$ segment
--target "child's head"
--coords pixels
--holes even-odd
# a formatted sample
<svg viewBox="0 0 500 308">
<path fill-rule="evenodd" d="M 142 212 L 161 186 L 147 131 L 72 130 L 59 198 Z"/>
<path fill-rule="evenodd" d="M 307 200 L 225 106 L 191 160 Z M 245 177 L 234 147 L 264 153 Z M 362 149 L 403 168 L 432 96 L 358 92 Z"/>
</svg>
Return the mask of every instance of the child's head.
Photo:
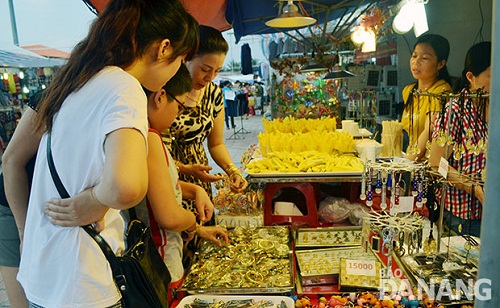
<svg viewBox="0 0 500 308">
<path fill-rule="evenodd" d="M 151 92 L 145 89 L 146 94 L 148 97 L 148 117 L 151 128 L 156 130 L 162 132 L 169 128 L 177 116 L 185 111 L 184 101 L 187 94 L 192 88 L 192 81 L 189 72 L 184 64 L 182 64 L 176 74 L 164 85 L 160 91 L 156 92 Z"/>
</svg>

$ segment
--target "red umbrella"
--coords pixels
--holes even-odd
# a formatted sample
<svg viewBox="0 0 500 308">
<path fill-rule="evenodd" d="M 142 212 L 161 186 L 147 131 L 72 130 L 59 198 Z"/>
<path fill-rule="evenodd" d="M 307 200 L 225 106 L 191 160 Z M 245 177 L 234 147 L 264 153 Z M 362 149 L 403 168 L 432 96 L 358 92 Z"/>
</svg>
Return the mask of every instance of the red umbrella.
<svg viewBox="0 0 500 308">
<path fill-rule="evenodd" d="M 188 12 L 201 24 L 210 26 L 222 31 L 230 29 L 231 25 L 227 21 L 225 17 L 226 7 L 226 0 L 213 0 L 209 1 L 203 0 L 180 0 L 180 1 Z M 109 0 L 83 0 L 96 15 L 104 9 Z"/>
</svg>

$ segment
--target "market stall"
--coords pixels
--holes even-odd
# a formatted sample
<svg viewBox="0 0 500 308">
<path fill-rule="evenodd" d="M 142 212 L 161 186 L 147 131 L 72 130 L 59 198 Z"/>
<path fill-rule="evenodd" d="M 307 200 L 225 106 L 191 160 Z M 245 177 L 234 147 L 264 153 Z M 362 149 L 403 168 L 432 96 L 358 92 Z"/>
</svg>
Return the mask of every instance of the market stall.
<svg viewBox="0 0 500 308">
<path fill-rule="evenodd" d="M 224 299 L 231 301 L 257 299 L 270 301 L 270 307 L 280 306 L 282 298 L 294 298 L 296 307 L 314 305 L 321 307 L 435 307 L 441 304 L 460 306 L 471 304 L 474 299 L 474 278 L 477 274 L 479 239 L 471 237 L 453 236 L 438 229 L 429 219 L 429 209 L 426 204 L 427 190 L 434 180 L 425 164 L 408 161 L 393 154 L 385 158 L 377 158 L 383 146 L 371 139 L 351 135 L 350 129 L 337 129 L 334 118 L 312 119 L 284 118 L 264 122 L 258 146 L 252 146 L 243 156 L 249 181 L 255 186 L 250 190 L 255 196 L 220 194 L 216 195 L 216 206 L 240 225 L 230 229 L 235 243 L 220 250 L 210 245 L 202 245 L 180 293 L 182 299 L 195 307 Z M 347 189 L 346 184 L 356 184 L 354 189 Z M 374 153 L 362 155 L 368 148 Z M 399 134 L 392 134 L 392 138 L 399 138 Z M 337 153 L 333 157 L 325 153 Z M 242 204 L 240 212 L 235 211 Z"/>
<path fill-rule="evenodd" d="M 61 59 L 49 59 L 19 47 L 11 47 L 4 50 L 0 50 L 0 148 L 3 152 L 15 129 L 16 125 L 22 114 L 25 103 L 31 95 L 47 87 L 51 80 L 54 73 L 67 60 Z"/>
</svg>

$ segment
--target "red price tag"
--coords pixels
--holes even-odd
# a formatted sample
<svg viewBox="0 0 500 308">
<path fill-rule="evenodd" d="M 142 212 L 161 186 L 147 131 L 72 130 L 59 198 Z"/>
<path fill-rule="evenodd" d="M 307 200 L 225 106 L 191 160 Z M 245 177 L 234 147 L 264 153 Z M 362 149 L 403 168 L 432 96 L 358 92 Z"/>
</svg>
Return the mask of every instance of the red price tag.
<svg viewBox="0 0 500 308">
<path fill-rule="evenodd" d="M 359 260 L 354 260 L 346 259 L 345 263 L 346 265 L 346 269 L 347 275 L 353 275 L 370 276 L 375 277 L 376 275 L 376 268 L 375 261 Z"/>
</svg>

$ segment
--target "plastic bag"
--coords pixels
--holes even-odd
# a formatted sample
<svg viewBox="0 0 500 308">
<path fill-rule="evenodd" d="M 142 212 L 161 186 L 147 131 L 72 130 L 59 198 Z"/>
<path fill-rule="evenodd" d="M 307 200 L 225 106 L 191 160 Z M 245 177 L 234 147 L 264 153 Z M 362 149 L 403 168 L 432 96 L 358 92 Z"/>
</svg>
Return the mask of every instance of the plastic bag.
<svg viewBox="0 0 500 308">
<path fill-rule="evenodd" d="M 351 224 L 356 225 L 362 225 L 362 217 L 367 214 L 362 204 L 356 203 L 350 203 L 347 199 L 329 196 L 322 201 L 321 200 L 318 211 L 318 216 L 320 223 L 327 223 L 336 224 L 346 222 L 348 219 Z"/>
</svg>

